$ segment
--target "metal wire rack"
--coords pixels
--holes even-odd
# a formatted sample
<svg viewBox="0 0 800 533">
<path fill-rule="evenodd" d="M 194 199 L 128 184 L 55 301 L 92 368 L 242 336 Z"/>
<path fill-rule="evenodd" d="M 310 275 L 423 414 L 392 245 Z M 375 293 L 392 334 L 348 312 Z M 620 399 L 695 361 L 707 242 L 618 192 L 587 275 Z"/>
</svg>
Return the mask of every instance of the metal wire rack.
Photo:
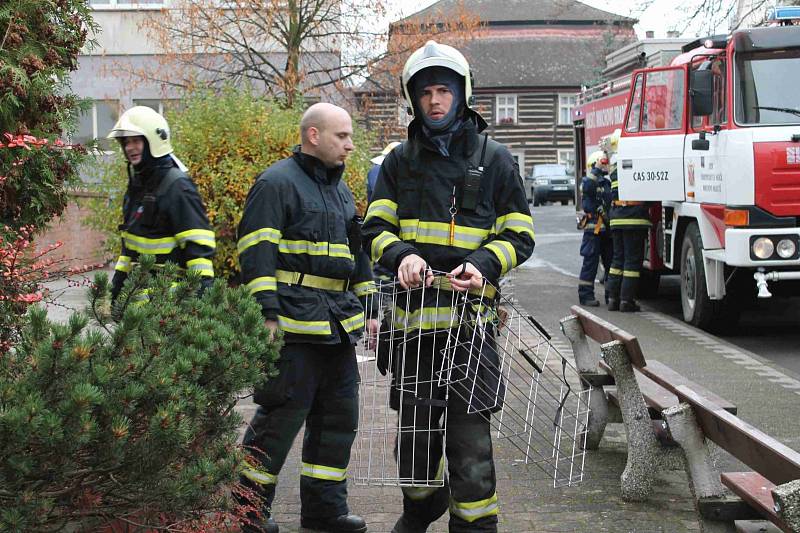
<svg viewBox="0 0 800 533">
<path fill-rule="evenodd" d="M 575 367 L 552 345 L 550 336 L 533 317 L 488 282 L 466 294 L 453 291 L 446 276 L 437 272 L 432 285 L 405 289 L 396 281 L 382 282 L 368 301 L 379 317 L 380 330 L 359 349 L 360 393 L 359 427 L 351 461 L 351 476 L 356 484 L 431 488 L 443 486 L 446 474 L 447 409 L 456 401 L 470 413 L 479 413 L 490 421 L 497 446 L 505 446 L 519 467 L 519 481 L 551 478 L 554 487 L 574 485 L 583 479 L 585 453 L 583 446 L 589 414 L 588 401 L 590 386 L 581 384 Z"/>
</svg>

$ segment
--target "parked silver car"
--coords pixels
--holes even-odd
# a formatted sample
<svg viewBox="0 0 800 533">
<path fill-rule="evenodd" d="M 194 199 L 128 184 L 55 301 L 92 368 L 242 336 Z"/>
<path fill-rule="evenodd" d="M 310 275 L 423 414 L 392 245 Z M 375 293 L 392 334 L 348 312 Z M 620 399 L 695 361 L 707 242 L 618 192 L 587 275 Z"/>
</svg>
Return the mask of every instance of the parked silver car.
<svg viewBox="0 0 800 533">
<path fill-rule="evenodd" d="M 569 175 L 566 166 L 561 164 L 539 164 L 533 166 L 531 175 L 526 181 L 526 193 L 529 202 L 536 206 L 552 201 L 560 201 L 564 206 L 575 198 L 575 178 Z"/>
</svg>

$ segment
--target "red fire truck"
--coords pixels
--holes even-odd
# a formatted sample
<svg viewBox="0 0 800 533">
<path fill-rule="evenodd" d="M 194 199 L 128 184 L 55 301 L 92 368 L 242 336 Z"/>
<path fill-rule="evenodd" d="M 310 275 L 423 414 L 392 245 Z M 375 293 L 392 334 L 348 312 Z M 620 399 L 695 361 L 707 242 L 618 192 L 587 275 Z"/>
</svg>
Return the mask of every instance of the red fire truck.
<svg viewBox="0 0 800 533">
<path fill-rule="evenodd" d="M 679 274 L 684 321 L 705 329 L 735 325 L 741 309 L 759 297 L 798 293 L 796 280 L 800 280 L 800 79 L 800 26 L 792 25 L 800 19 L 800 8 L 775 8 L 770 26 L 741 30 L 688 43 L 669 65 L 635 70 L 619 92 L 609 87 L 607 95 L 586 101 L 575 113 L 582 131 L 576 127 L 576 169 L 599 144 L 601 137 L 621 128 L 616 157 L 621 200 L 652 202 L 651 217 L 654 223 L 647 243 L 645 269 L 651 274 L 642 281 L 646 288 L 656 288 L 660 274 Z"/>
</svg>

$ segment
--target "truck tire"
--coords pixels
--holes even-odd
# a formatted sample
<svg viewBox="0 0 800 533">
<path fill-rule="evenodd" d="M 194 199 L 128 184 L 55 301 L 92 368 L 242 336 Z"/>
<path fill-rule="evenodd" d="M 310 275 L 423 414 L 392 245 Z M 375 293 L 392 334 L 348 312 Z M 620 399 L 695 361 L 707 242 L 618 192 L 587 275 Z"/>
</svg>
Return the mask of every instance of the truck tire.
<svg viewBox="0 0 800 533">
<path fill-rule="evenodd" d="M 696 222 L 691 222 L 686 228 L 681 249 L 680 277 L 681 301 L 684 321 L 694 326 L 707 331 L 718 332 L 731 329 L 736 326 L 742 309 L 733 298 L 727 297 L 722 300 L 713 300 L 708 296 L 702 252 L 702 239 Z"/>
</svg>

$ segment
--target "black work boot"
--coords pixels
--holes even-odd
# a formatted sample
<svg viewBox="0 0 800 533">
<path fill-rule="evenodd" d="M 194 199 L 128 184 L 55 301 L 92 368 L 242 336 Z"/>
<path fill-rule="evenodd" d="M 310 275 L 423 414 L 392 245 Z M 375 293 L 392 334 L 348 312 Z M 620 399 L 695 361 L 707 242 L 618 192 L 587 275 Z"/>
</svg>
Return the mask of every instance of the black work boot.
<svg viewBox="0 0 800 533">
<path fill-rule="evenodd" d="M 265 518 L 259 519 L 250 519 L 248 523 L 241 523 L 241 533 L 279 533 L 279 527 L 275 521 L 269 515 Z"/>
<path fill-rule="evenodd" d="M 619 311 L 620 309 L 620 304 L 619 300 L 613 298 L 609 298 L 607 302 L 607 309 L 610 311 Z"/>
<path fill-rule="evenodd" d="M 588 307 L 599 307 L 600 303 L 599 302 L 596 298 L 593 298 L 589 299 L 580 301 L 580 305 L 582 305 Z"/>
<path fill-rule="evenodd" d="M 640 306 L 636 302 L 632 300 L 623 300 L 619 306 L 619 311 L 624 312 L 637 312 L 641 310 Z"/>
<path fill-rule="evenodd" d="M 393 527 L 391 533 L 426 533 L 427 529 L 427 526 L 423 526 L 417 523 L 418 522 L 404 512 Z"/>
<path fill-rule="evenodd" d="M 367 531 L 367 525 L 362 517 L 351 514 L 328 519 L 312 518 L 301 518 L 301 525 L 303 528 L 330 533 L 363 533 Z"/>
</svg>

